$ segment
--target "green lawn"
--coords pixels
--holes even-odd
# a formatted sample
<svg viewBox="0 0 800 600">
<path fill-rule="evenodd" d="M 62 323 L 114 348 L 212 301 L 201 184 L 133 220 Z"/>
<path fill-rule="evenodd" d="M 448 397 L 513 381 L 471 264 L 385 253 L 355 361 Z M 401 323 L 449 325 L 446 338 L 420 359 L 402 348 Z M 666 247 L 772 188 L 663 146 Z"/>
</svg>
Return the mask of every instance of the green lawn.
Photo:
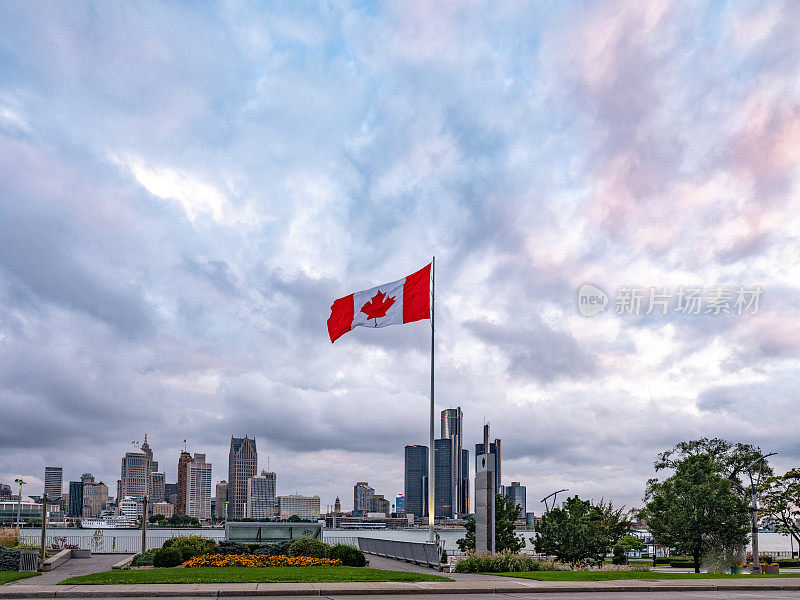
<svg viewBox="0 0 800 600">
<path fill-rule="evenodd" d="M 702 573 L 698 574 L 692 573 L 673 573 L 634 571 L 535 571 L 531 572 L 520 572 L 490 573 L 495 575 L 531 579 L 543 581 L 596 581 L 619 580 L 698 579 L 732 579 L 765 578 L 800 577 L 800 574 L 756 575 L 731 575 Z"/>
<path fill-rule="evenodd" d="M 26 572 L 6 571 L 0 571 L 0 585 L 8 582 L 26 578 L 36 576 L 40 574 L 35 572 L 31 573 Z"/>
<path fill-rule="evenodd" d="M 207 567 L 185 568 L 165 568 L 141 570 L 128 570 L 110 571 L 75 577 L 62 581 L 61 584 L 136 584 L 159 583 L 233 583 L 256 582 L 329 582 L 352 581 L 453 581 L 441 576 L 399 571 L 393 571 L 365 568 L 338 566 L 293 567 Z"/>
</svg>

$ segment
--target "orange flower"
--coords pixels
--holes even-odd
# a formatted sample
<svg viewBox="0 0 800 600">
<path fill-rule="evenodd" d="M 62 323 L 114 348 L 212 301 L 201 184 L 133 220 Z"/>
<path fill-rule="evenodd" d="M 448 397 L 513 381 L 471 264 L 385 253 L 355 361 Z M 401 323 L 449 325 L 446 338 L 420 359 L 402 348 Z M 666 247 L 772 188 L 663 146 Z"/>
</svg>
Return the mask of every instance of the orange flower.
<svg viewBox="0 0 800 600">
<path fill-rule="evenodd" d="M 285 566 L 336 566 L 341 565 L 341 561 L 337 559 L 318 558 L 256 555 L 229 555 L 207 554 L 189 559 L 183 566 L 188 567 L 229 566 L 262 567 Z"/>
</svg>

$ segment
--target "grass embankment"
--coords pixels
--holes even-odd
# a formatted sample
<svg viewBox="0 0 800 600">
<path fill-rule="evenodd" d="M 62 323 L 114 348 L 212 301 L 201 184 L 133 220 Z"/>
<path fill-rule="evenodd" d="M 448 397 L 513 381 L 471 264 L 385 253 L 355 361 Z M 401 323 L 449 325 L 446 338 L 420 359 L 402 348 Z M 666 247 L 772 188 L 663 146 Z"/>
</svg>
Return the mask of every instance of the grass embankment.
<svg viewBox="0 0 800 600">
<path fill-rule="evenodd" d="M 0 572 L 0 585 L 13 581 L 17 580 L 31 577 L 40 575 L 38 574 L 40 573 L 32 572 L 1 571 Z"/>
<path fill-rule="evenodd" d="M 542 581 L 599 581 L 622 580 L 709 579 L 742 579 L 765 578 L 795 578 L 800 577 L 800 573 L 796 574 L 758 575 L 739 575 L 699 573 L 673 573 L 638 571 L 533 571 L 531 572 L 519 572 L 491 573 L 491 575 L 531 579 Z"/>
<path fill-rule="evenodd" d="M 61 584 L 99 585 L 108 584 L 217 583 L 306 582 L 379 582 L 453 581 L 446 577 L 418 573 L 343 566 L 314 566 L 310 567 L 207 567 L 185 568 L 161 568 L 155 569 L 110 571 L 75 577 L 62 581 Z"/>
</svg>

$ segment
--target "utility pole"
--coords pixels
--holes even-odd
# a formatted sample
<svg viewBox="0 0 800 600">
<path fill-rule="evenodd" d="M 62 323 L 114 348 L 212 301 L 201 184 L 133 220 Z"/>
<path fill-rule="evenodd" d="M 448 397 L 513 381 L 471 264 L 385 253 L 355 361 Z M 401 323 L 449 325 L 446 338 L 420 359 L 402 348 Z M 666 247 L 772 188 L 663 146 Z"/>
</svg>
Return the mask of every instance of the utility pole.
<svg viewBox="0 0 800 600">
<path fill-rule="evenodd" d="M 41 560 L 44 561 L 45 559 L 46 529 L 47 523 L 47 506 L 48 496 L 46 492 L 42 495 L 42 519 L 41 542 Z"/>
<path fill-rule="evenodd" d="M 749 465 L 747 469 L 751 484 L 751 503 L 750 507 L 751 515 L 751 528 L 752 544 L 753 564 L 752 573 L 757 574 L 761 573 L 761 569 L 758 545 L 758 490 L 763 470 L 763 461 L 767 458 L 776 454 L 774 452 L 758 458 Z M 759 468 L 757 476 L 754 479 L 752 469 L 758 462 Z"/>
<path fill-rule="evenodd" d="M 147 512 L 148 501 L 148 497 L 149 496 L 145 495 L 142 500 L 143 507 L 142 520 L 142 536 L 141 553 L 143 554 L 147 551 L 146 540 L 147 521 L 148 517 Z"/>
</svg>

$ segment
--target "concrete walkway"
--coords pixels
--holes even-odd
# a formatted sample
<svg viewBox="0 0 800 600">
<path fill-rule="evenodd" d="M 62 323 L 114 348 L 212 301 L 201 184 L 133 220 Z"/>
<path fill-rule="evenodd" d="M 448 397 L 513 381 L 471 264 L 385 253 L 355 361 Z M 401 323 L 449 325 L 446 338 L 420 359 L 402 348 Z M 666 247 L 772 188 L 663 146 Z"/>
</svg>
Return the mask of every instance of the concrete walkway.
<svg viewBox="0 0 800 600">
<path fill-rule="evenodd" d="M 36 587 L 56 584 L 71 577 L 96 573 L 111 570 L 112 566 L 126 557 L 132 555 L 118 554 L 93 554 L 89 559 L 70 559 L 53 570 L 42 574 L 38 576 L 19 580 L 0 586 L 0 590 L 15 586 Z"/>
</svg>

